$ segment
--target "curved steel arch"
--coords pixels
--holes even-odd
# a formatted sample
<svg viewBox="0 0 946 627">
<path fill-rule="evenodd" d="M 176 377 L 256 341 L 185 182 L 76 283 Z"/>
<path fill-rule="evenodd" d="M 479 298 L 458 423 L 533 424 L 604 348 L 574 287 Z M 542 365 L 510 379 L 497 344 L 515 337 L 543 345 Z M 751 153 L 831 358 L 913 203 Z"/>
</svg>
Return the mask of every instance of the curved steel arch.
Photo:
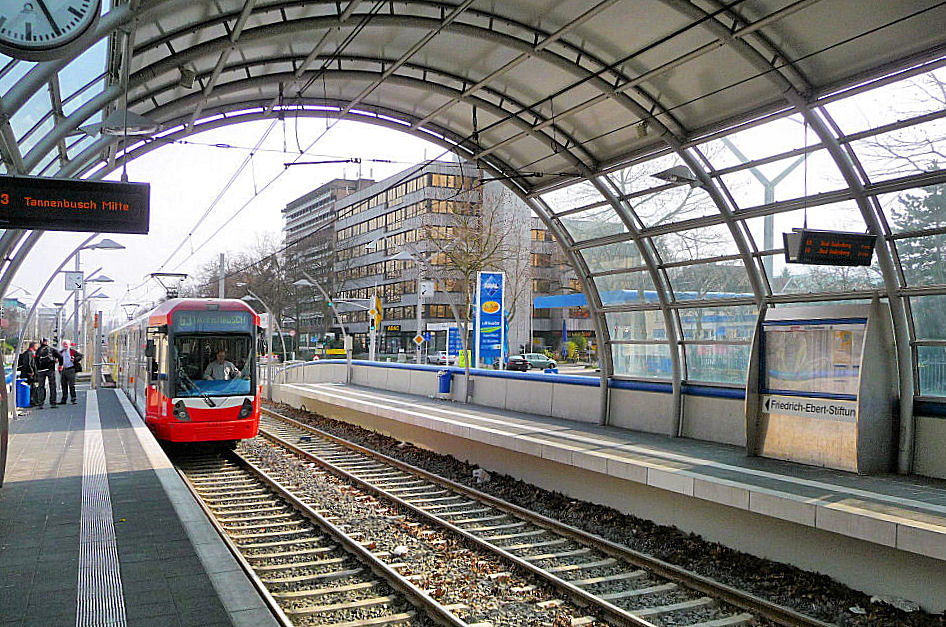
<svg viewBox="0 0 946 627">
<path fill-rule="evenodd" d="M 898 470 L 905 474 L 912 471 L 914 454 L 915 420 L 913 415 L 914 391 L 912 350 L 906 309 L 900 293 L 901 278 L 890 249 L 892 242 L 883 220 L 879 218 L 868 198 L 862 181 L 840 144 L 837 137 L 809 105 L 804 94 L 760 53 L 743 41 L 734 41 L 734 49 L 750 63 L 759 68 L 768 67 L 771 71 L 765 73 L 782 92 L 785 100 L 800 113 L 823 143 L 847 183 L 869 231 L 880 238 L 877 253 L 891 315 L 896 345 L 900 390 L 900 431 L 898 461 Z M 708 18 L 703 23 L 716 34 L 727 28 L 716 18 L 711 18 L 701 9 L 689 3 L 679 3 L 664 0 L 676 8 L 686 10 L 692 15 L 701 15 Z M 749 35 L 778 58 L 789 59 L 786 55 L 759 33 Z M 805 86 L 805 93 L 809 91 L 810 83 L 790 65 L 785 65 L 786 69 Z M 732 18 L 745 23 L 745 18 L 733 11 L 728 11 Z"/>
</svg>

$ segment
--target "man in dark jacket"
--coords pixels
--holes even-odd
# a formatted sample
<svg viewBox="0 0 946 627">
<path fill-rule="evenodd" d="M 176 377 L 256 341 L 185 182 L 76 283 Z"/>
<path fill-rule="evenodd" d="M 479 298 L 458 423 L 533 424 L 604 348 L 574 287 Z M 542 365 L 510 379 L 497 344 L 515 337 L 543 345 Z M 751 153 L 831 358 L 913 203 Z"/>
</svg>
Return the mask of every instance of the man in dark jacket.
<svg viewBox="0 0 946 627">
<path fill-rule="evenodd" d="M 49 346 L 47 338 L 43 338 L 40 346 L 36 353 L 36 365 L 37 379 L 40 387 L 45 388 L 47 379 L 49 387 L 49 397 L 50 405 L 53 409 L 57 407 L 56 384 L 56 368 L 61 358 L 60 354 L 53 347 Z M 37 405 L 38 409 L 43 409 L 43 403 Z"/>
<path fill-rule="evenodd" d="M 81 371 L 81 360 L 83 355 L 78 351 L 70 347 L 69 341 L 63 341 L 63 349 L 60 354 L 59 367 L 61 375 L 62 395 L 60 401 L 61 405 L 66 403 L 67 396 L 71 396 L 72 405 L 77 403 L 76 396 L 75 383 L 76 373 Z"/>
<path fill-rule="evenodd" d="M 29 342 L 27 349 L 19 355 L 17 366 L 20 378 L 26 380 L 29 385 L 31 394 L 30 402 L 31 406 L 36 404 L 36 398 L 34 392 L 35 387 L 36 371 L 35 353 L 37 345 L 37 342 Z"/>
</svg>

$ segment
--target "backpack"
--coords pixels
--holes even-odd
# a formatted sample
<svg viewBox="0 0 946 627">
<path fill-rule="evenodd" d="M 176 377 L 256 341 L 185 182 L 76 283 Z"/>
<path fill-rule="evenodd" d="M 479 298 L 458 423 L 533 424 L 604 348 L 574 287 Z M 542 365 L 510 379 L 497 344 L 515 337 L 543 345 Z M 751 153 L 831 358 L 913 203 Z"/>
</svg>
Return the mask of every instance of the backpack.
<svg viewBox="0 0 946 627">
<path fill-rule="evenodd" d="M 74 351 L 73 360 L 73 364 L 75 373 L 78 373 L 82 372 L 82 362 L 81 364 L 82 357 L 81 353 Z"/>
<path fill-rule="evenodd" d="M 38 370 L 49 370 L 54 368 L 56 364 L 56 360 L 52 353 L 52 349 L 47 346 L 42 346 L 37 353 L 36 361 Z"/>
</svg>

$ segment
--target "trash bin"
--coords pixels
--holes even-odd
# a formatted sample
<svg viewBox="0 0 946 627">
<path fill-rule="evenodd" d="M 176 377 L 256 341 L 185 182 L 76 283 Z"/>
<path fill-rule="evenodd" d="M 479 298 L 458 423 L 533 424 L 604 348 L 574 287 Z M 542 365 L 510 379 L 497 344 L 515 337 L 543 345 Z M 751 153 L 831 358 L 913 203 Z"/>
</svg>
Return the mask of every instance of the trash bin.
<svg viewBox="0 0 946 627">
<path fill-rule="evenodd" d="M 438 397 L 442 399 L 446 399 L 450 397 L 452 377 L 452 372 L 445 369 L 437 372 L 438 380 Z"/>
<path fill-rule="evenodd" d="M 26 408 L 30 407 L 30 386 L 28 381 L 24 379 L 16 379 L 16 406 L 22 408 Z"/>
</svg>

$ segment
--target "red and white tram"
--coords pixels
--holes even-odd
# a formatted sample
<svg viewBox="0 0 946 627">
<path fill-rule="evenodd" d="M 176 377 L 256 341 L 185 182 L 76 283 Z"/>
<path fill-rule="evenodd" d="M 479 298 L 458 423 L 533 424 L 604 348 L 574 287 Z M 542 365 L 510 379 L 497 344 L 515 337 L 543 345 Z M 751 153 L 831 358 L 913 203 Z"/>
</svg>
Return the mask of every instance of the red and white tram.
<svg viewBox="0 0 946 627">
<path fill-rule="evenodd" d="M 260 412 L 260 387 L 257 381 L 256 354 L 259 316 L 241 300 L 215 299 L 172 299 L 110 333 L 109 342 L 113 378 L 135 406 L 157 439 L 173 442 L 226 442 L 234 445 L 238 440 L 255 437 L 258 431 Z M 223 352 L 223 366 L 217 355 Z"/>
</svg>

